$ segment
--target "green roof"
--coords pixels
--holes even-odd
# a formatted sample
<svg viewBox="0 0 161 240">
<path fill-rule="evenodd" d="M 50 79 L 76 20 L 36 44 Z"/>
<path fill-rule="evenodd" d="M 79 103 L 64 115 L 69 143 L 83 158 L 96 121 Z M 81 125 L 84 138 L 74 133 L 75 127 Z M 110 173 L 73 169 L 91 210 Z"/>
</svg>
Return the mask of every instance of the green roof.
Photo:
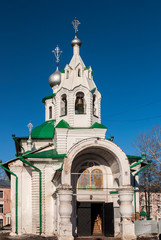
<svg viewBox="0 0 161 240">
<path fill-rule="evenodd" d="M 94 88 L 91 90 L 90 89 L 91 93 L 95 93 L 94 92 L 96 89 L 96 87 Z"/>
<path fill-rule="evenodd" d="M 87 66 L 83 69 L 85 70 L 90 68 L 90 66 Z"/>
<path fill-rule="evenodd" d="M 56 150 L 57 149 L 53 149 L 45 151 L 34 153 L 29 154 L 28 153 L 27 158 L 49 158 L 58 159 L 62 159 L 67 155 L 65 154 L 58 154 Z"/>
<path fill-rule="evenodd" d="M 64 120 L 62 120 L 57 124 L 56 128 L 71 128 L 69 124 Z"/>
<path fill-rule="evenodd" d="M 31 133 L 31 138 L 45 138 L 52 139 L 54 135 L 55 128 L 54 127 L 54 120 L 51 120 L 47 121 L 40 125 L 34 128 Z"/>
<path fill-rule="evenodd" d="M 51 94 L 43 98 L 42 101 L 44 103 L 46 99 L 54 98 L 53 97 L 57 94 L 53 93 L 55 94 Z"/>
<path fill-rule="evenodd" d="M 55 128 L 60 128 L 75 129 L 95 129 L 93 128 L 107 129 L 104 125 L 101 124 L 96 122 L 90 127 L 71 127 L 65 120 L 61 120 L 57 125 Z"/>
<path fill-rule="evenodd" d="M 97 122 L 96 122 L 89 128 L 97 128 L 106 129 L 108 128 L 104 126 L 104 125 Z"/>
<path fill-rule="evenodd" d="M 130 159 L 135 159 L 139 160 L 143 157 L 131 155 L 127 155 L 127 158 Z"/>
<path fill-rule="evenodd" d="M 61 73 L 65 73 L 65 69 L 64 71 L 62 68 Z"/>
</svg>

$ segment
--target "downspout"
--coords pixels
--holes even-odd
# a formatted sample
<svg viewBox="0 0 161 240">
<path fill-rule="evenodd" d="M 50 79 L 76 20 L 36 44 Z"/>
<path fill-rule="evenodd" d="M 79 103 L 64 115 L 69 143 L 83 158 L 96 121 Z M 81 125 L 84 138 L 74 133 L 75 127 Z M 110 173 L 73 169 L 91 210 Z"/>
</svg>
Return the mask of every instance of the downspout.
<svg viewBox="0 0 161 240">
<path fill-rule="evenodd" d="M 16 181 L 15 190 L 16 191 L 15 196 L 15 233 L 18 234 L 18 226 L 17 228 L 18 223 L 18 219 L 17 214 L 18 216 L 17 212 L 18 214 L 18 203 L 17 205 L 18 197 L 18 178 L 16 174 L 15 174 L 11 171 L 2 165 L 2 161 L 0 161 L 0 167 L 3 168 L 3 169 L 16 177 Z"/>
<path fill-rule="evenodd" d="M 40 236 L 42 232 L 42 224 L 41 209 L 41 170 L 33 165 L 29 162 L 26 160 L 25 160 L 23 156 L 20 156 L 19 159 L 24 163 L 35 169 L 35 170 L 39 172 L 39 232 Z"/>
<path fill-rule="evenodd" d="M 131 165 L 130 168 L 130 169 L 140 164 L 145 161 L 145 156 L 147 155 L 143 154 L 141 155 L 141 159 L 137 162 Z"/>
<path fill-rule="evenodd" d="M 134 202 L 135 216 L 135 222 L 137 220 L 136 211 L 136 184 L 135 186 L 136 183 L 135 176 L 139 174 L 141 172 L 149 167 L 150 167 L 151 163 L 151 162 L 144 167 L 138 170 L 134 175 Z"/>
<path fill-rule="evenodd" d="M 16 135 L 12 135 L 13 140 L 18 144 L 23 151 L 23 154 L 25 152 L 24 148 L 22 146 L 17 140 L 15 136 Z"/>
</svg>

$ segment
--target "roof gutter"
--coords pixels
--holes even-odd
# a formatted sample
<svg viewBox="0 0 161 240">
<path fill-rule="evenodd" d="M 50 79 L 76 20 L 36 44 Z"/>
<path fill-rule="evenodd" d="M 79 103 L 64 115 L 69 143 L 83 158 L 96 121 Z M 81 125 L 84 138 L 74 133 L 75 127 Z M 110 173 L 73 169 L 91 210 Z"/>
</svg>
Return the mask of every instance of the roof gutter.
<svg viewBox="0 0 161 240">
<path fill-rule="evenodd" d="M 18 144 L 23 151 L 23 154 L 25 152 L 24 148 L 22 146 L 17 140 L 14 134 L 13 133 L 12 137 L 14 141 Z"/>
<path fill-rule="evenodd" d="M 145 159 L 146 155 L 144 154 L 141 155 L 141 160 L 140 160 L 137 162 L 131 165 L 130 168 L 131 169 L 145 161 Z"/>
</svg>

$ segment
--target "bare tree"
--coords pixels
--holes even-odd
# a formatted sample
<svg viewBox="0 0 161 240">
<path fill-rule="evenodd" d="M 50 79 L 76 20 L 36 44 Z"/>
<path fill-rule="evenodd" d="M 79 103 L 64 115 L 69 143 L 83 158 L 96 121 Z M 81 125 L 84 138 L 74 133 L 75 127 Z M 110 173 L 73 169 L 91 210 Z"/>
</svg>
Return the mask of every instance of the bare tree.
<svg viewBox="0 0 161 240">
<path fill-rule="evenodd" d="M 134 143 L 134 145 L 140 153 L 144 152 L 146 155 L 146 159 L 147 161 L 151 161 L 151 166 L 144 171 L 141 172 L 139 176 L 140 191 L 144 192 L 145 196 L 145 206 L 146 212 L 150 217 L 151 199 L 151 193 L 154 192 L 161 192 L 161 141 L 161 126 L 151 128 L 147 133 L 141 133 L 137 138 Z"/>
</svg>

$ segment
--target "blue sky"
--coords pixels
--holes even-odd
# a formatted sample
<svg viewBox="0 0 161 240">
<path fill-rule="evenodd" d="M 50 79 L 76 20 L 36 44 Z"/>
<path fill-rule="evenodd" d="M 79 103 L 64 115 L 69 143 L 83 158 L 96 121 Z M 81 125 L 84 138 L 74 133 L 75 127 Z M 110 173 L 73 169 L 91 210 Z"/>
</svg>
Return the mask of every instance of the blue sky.
<svg viewBox="0 0 161 240">
<path fill-rule="evenodd" d="M 160 124 L 161 118 L 161 0 L 155 0 L 151 1 L 147 0 L 98 0 L 100 1 L 88 0 L 77 1 L 71 0 L 67 1 L 63 0 L 56 1 L 52 0 L 2 0 L 0 3 L 0 77 L 1 113 L 0 124 L 1 134 L 0 145 L 1 147 L 0 158 L 4 162 L 14 158 L 15 154 L 15 148 L 11 135 L 22 136 L 28 135 L 28 131 L 27 124 L 31 121 L 35 127 L 44 122 L 45 118 L 44 106 L 41 101 L 43 97 L 53 92 L 48 84 L 48 77 L 53 71 L 53 56 L 52 51 L 58 44 L 63 52 L 59 69 L 63 69 L 70 60 L 72 56 L 72 48 L 70 43 L 74 36 L 74 32 L 71 22 L 76 16 L 82 24 L 79 27 L 78 37 L 81 39 L 82 43 L 80 54 L 86 66 L 91 65 L 94 73 L 94 80 L 103 97 L 102 100 L 102 123 L 108 127 L 108 131 L 107 138 L 111 133 L 115 138 L 115 142 L 128 154 L 136 154 L 137 150 L 132 145 L 132 143 L 139 133 L 146 131 L 153 126 Z M 54 61 L 54 70 L 57 67 Z"/>
</svg>

